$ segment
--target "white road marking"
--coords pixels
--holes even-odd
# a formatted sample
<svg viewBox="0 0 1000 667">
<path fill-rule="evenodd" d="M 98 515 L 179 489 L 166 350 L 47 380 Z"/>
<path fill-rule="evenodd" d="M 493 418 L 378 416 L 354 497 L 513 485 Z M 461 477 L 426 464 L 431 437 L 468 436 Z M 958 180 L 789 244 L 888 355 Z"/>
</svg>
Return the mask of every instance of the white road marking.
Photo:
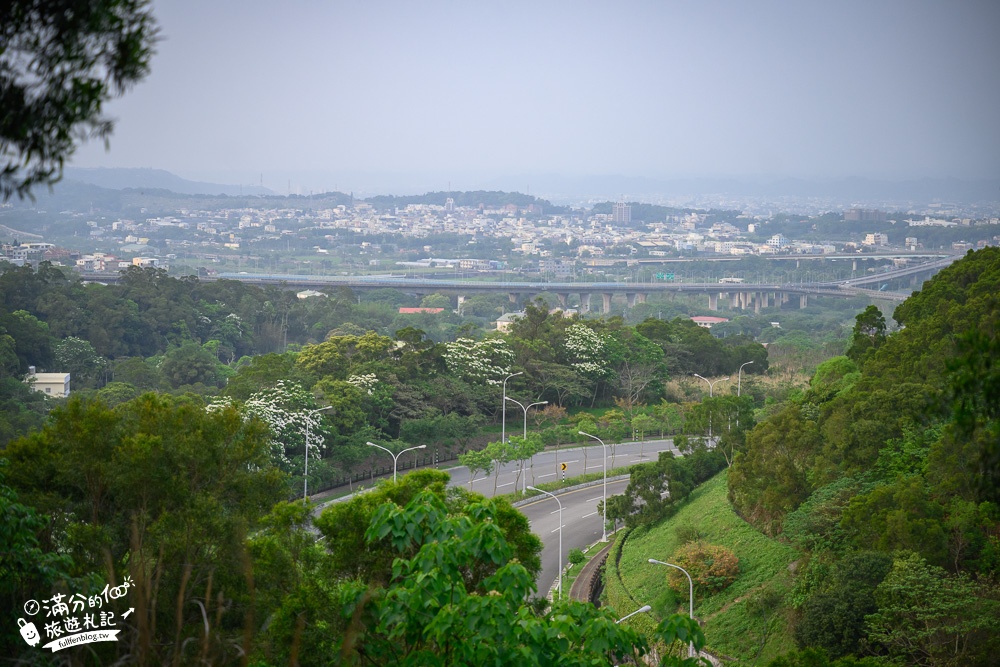
<svg viewBox="0 0 1000 667">
<path fill-rule="evenodd" d="M 558 509 L 556 510 L 549 513 L 551 514 L 556 514 L 562 510 Z"/>
<path fill-rule="evenodd" d="M 511 483 L 500 484 L 499 483 L 498 488 L 503 487 L 510 486 L 515 484 L 515 482 L 509 482 Z"/>
<path fill-rule="evenodd" d="M 597 512 L 596 511 L 589 514 L 583 516 L 582 518 L 587 518 L 593 516 L 597 514 Z"/>
<path fill-rule="evenodd" d="M 603 500 L 603 496 L 599 496 L 601 497 L 596 497 L 588 500 L 584 502 L 592 502 L 598 500 Z"/>
<path fill-rule="evenodd" d="M 560 529 L 558 526 L 557 528 L 551 531 L 551 533 L 554 533 L 560 530 Z M 561 526 L 564 527 L 565 527 L 565 525 Z"/>
<path fill-rule="evenodd" d="M 570 461 L 563 461 L 562 463 L 570 464 L 573 463 L 577 463 L 580 461 L 578 460 L 574 460 Z"/>
<path fill-rule="evenodd" d="M 602 468 L 603 468 L 603 464 L 600 464 L 592 466 L 587 466 L 587 468 L 585 469 Z"/>
<path fill-rule="evenodd" d="M 540 475 L 536 476 L 539 478 L 543 478 L 556 475 L 559 473 L 550 473 L 548 474 Z"/>
</svg>

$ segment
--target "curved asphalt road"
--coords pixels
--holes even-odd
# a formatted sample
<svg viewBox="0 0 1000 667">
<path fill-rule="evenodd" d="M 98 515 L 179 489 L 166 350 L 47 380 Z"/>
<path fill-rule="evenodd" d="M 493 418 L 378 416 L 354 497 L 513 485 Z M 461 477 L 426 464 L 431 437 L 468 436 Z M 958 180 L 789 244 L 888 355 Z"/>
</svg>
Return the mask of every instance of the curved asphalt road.
<svg viewBox="0 0 1000 667">
<path fill-rule="evenodd" d="M 602 537 L 602 517 L 597 510 L 598 503 L 603 497 L 603 484 L 557 494 L 562 506 L 562 563 L 559 562 L 559 510 L 556 501 L 545 495 L 519 509 L 527 516 L 533 530 L 543 542 L 541 557 L 542 565 L 537 581 L 539 595 L 545 596 L 556 581 L 561 566 L 568 562 L 568 552 L 574 548 L 583 548 L 597 542 Z M 565 476 L 569 478 L 587 473 L 602 472 L 604 464 L 602 449 L 599 445 L 548 451 L 536 455 L 528 464 L 528 485 L 557 480 L 562 473 L 561 464 L 566 462 Z M 676 451 L 671 439 L 607 445 L 608 477 L 623 473 L 624 469 L 636 463 L 655 461 L 661 451 Z M 501 468 L 498 476 L 478 477 L 472 482 L 472 489 L 487 496 L 494 496 L 494 482 L 498 493 L 510 493 L 523 485 L 517 464 L 511 463 Z M 469 487 L 469 470 L 463 466 L 447 470 L 452 477 L 450 485 Z M 629 480 L 608 481 L 607 492 L 609 497 L 623 492 Z"/>
<path fill-rule="evenodd" d="M 584 548 L 600 540 L 602 536 L 602 517 L 598 510 L 598 503 L 603 499 L 603 487 L 600 484 L 567 492 L 557 496 L 562 504 L 562 564 L 568 563 L 568 552 L 574 548 Z M 559 511 L 557 503 L 551 497 L 542 495 L 534 502 L 518 508 L 527 516 L 533 531 L 544 541 L 541 556 L 542 568 L 536 581 L 539 595 L 544 597 L 557 580 L 560 568 L 559 555 Z M 618 480 L 608 483 L 607 493 L 609 497 L 624 492 L 629 480 Z M 568 587 L 564 583 L 564 593 L 568 594 Z"/>
</svg>

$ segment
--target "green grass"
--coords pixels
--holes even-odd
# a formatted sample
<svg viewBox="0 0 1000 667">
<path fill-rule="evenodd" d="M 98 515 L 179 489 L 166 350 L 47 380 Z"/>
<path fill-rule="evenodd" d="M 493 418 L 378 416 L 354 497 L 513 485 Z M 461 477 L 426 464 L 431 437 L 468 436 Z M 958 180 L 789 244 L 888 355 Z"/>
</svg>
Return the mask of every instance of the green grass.
<svg viewBox="0 0 1000 667">
<path fill-rule="evenodd" d="M 599 480 L 603 480 L 603 472 L 599 473 L 589 473 L 559 481 L 540 483 L 532 486 L 545 491 L 553 492 L 557 490 L 571 487 L 576 485 Z M 520 491 L 504 494 L 497 494 L 497 497 L 501 497 L 511 502 L 515 502 L 544 494 L 529 489 L 524 494 Z M 609 481 L 612 476 L 616 477 L 629 471 L 619 469 L 614 472 L 614 475 L 609 475 Z"/>
<path fill-rule="evenodd" d="M 585 558 L 581 563 L 573 565 L 566 571 L 563 580 L 563 587 L 565 596 L 569 598 L 569 592 L 574 582 L 580 573 L 584 568 L 608 543 L 599 541 L 582 549 Z M 615 534 L 609 534 L 609 542 L 614 542 Z"/>
<path fill-rule="evenodd" d="M 677 536 L 677 527 L 694 527 L 699 533 L 702 541 L 727 547 L 739 557 L 740 574 L 734 583 L 721 592 L 705 595 L 695 592 L 695 616 L 702 622 L 710 652 L 737 659 L 739 665 L 765 664 L 772 658 L 795 648 L 788 621 L 790 609 L 786 601 L 792 582 L 788 566 L 800 557 L 796 550 L 758 532 L 734 513 L 727 499 L 727 473 L 724 471 L 698 488 L 675 516 L 656 525 L 637 528 L 626 536 L 618 569 L 614 570 L 614 553 L 609 557 L 606 587 L 609 604 L 622 613 L 646 603 L 653 606 L 651 623 L 674 613 L 687 611 L 686 593 L 679 596 L 666 585 L 669 568 L 647 562 L 649 558 L 670 562 L 673 551 L 684 542 Z"/>
</svg>

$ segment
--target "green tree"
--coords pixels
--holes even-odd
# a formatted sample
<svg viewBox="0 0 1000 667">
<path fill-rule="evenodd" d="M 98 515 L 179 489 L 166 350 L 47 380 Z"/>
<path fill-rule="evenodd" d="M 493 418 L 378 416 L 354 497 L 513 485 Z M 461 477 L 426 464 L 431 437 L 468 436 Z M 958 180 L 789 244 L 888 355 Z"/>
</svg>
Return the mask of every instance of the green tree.
<svg viewBox="0 0 1000 667">
<path fill-rule="evenodd" d="M 419 470 L 400 477 L 398 482 L 383 482 L 371 492 L 354 497 L 350 501 L 331 505 L 315 520 L 315 524 L 325 539 L 325 544 L 331 559 L 329 565 L 331 574 L 339 579 L 358 579 L 381 585 L 388 583 L 392 576 L 394 558 L 400 554 L 385 540 L 365 541 L 365 533 L 378 507 L 388 502 L 404 507 L 422 493 L 429 493 L 441 500 L 453 515 L 462 515 L 468 503 L 482 501 L 482 495 L 445 488 L 449 477 L 445 472 L 434 470 Z M 531 532 L 527 519 L 507 502 L 498 500 L 494 503 L 496 523 L 519 562 L 534 576 L 540 568 L 541 542 Z M 486 566 L 477 576 L 483 577 L 494 570 Z"/>
<path fill-rule="evenodd" d="M 217 358 L 212 353 L 196 343 L 190 342 L 167 352 L 160 365 L 160 372 L 172 388 L 178 389 L 195 385 L 202 385 L 207 388 L 217 389 L 222 385 L 224 376 Z"/>
<path fill-rule="evenodd" d="M 918 665 L 956 665 L 989 664 L 995 660 L 1000 634 L 1000 604 L 997 600 L 977 595 L 978 586 L 963 576 L 948 576 L 943 569 L 930 565 L 914 553 L 896 558 L 887 578 L 874 590 L 878 611 L 866 618 L 870 642 L 885 650 L 892 659 Z"/>
<path fill-rule="evenodd" d="M 527 601 L 534 588 L 532 575 L 515 560 L 493 518 L 491 503 L 471 503 L 461 516 L 450 516 L 444 502 L 433 493 L 422 492 L 403 508 L 391 503 L 379 507 L 365 536 L 370 541 L 388 541 L 400 556 L 394 561 L 392 579 L 383 587 L 373 589 L 360 584 L 344 587 L 345 612 L 356 621 L 339 645 L 342 664 L 449 665 L 586 665 L 615 664 L 643 656 L 648 650 L 645 641 L 625 625 L 616 624 L 613 612 L 577 602 L 558 602 L 549 613 L 540 614 Z M 658 635 L 669 643 L 693 641 L 699 649 L 705 640 L 690 622 L 672 617 L 659 628 Z M 479 579 L 474 575 L 484 563 L 492 573 Z M 670 660 L 661 664 L 693 664 Z"/>
<path fill-rule="evenodd" d="M 105 582 L 120 582 L 127 573 L 135 583 L 135 629 L 129 641 L 96 647 L 95 661 L 108 663 L 125 659 L 152 664 L 193 662 L 204 645 L 211 648 L 206 662 L 222 663 L 235 659 L 243 627 L 238 621 L 235 628 L 217 611 L 228 607 L 242 609 L 248 595 L 247 564 L 244 537 L 284 494 L 286 479 L 269 461 L 267 430 L 258 420 L 245 420 L 233 408 L 209 412 L 191 400 L 147 393 L 112 410 L 98 402 L 85 403 L 71 397 L 66 406 L 53 411 L 51 420 L 41 431 L 8 445 L 9 481 L 35 507 L 58 518 L 39 537 L 43 549 L 56 545 L 73 559 L 73 576 L 95 575 Z M 197 602 L 206 606 L 207 626 Z M 49 591 L 36 591 L 38 600 Z"/>
<path fill-rule="evenodd" d="M 71 156 L 80 137 L 107 139 L 114 125 L 103 113 L 103 105 L 147 76 L 157 30 L 146 0 L 102 0 L 82 3 L 75 0 L 17 0 L 0 4 L 0 97 L 4 111 L 0 125 L 0 192 L 4 202 L 15 193 L 20 197 L 29 196 L 34 184 L 58 182 L 65 159 Z"/>
<path fill-rule="evenodd" d="M 71 564 L 68 555 L 43 549 L 36 535 L 44 530 L 47 520 L 31 507 L 20 503 L 14 490 L 5 484 L 4 471 L 7 461 L 0 457 L 0 542 L 3 546 L 0 550 L 0 605 L 9 610 L 20 610 L 25 601 L 31 598 L 36 591 L 49 590 L 58 582 L 70 579 Z M 7 624 L 0 632 L 0 651 L 10 659 L 16 659 L 25 647 L 14 624 Z"/>
<path fill-rule="evenodd" d="M 807 599 L 801 610 L 801 618 L 795 629 L 795 640 L 801 648 L 811 647 L 824 649 L 831 657 L 836 658 L 860 653 L 867 634 L 865 623 L 866 616 L 873 614 L 878 610 L 874 592 L 892 569 L 892 556 L 876 552 L 856 552 L 849 555 L 837 563 L 827 583 Z"/>
<path fill-rule="evenodd" d="M 467 467 L 470 473 L 469 488 L 472 489 L 472 485 L 478 473 L 482 473 L 484 476 L 488 475 L 492 472 L 494 463 L 489 453 L 485 450 L 471 450 L 467 452 L 459 455 L 458 459 L 460 464 Z"/>
<path fill-rule="evenodd" d="M 808 474 L 822 443 L 816 420 L 798 404 L 790 404 L 748 433 L 746 451 L 736 454 L 728 479 L 730 499 L 738 513 L 751 523 L 772 535 L 780 532 L 783 518 L 807 498 L 812 490 Z"/>
<path fill-rule="evenodd" d="M 424 296 L 420 303 L 420 307 L 425 308 L 442 308 L 447 310 L 451 310 L 451 298 L 445 295 L 436 293 Z"/>
<path fill-rule="evenodd" d="M 254 393 L 264 387 L 274 386 L 279 380 L 287 380 L 296 382 L 305 386 L 311 386 L 313 382 L 308 376 L 300 371 L 295 363 L 295 355 L 291 353 L 282 354 L 271 353 L 241 358 L 236 366 L 236 371 L 229 379 L 221 393 L 238 400 L 246 400 Z"/>
<path fill-rule="evenodd" d="M 73 336 L 64 339 L 54 346 L 54 358 L 55 368 L 60 372 L 67 372 L 71 374 L 71 378 L 74 388 L 97 388 L 103 384 L 104 376 L 108 366 L 107 361 L 97 353 L 89 342 Z"/>
<path fill-rule="evenodd" d="M 876 306 L 870 305 L 861 313 L 857 316 L 850 345 L 847 351 L 846 355 L 860 366 L 883 345 L 886 339 L 886 324 L 884 316 Z"/>
</svg>

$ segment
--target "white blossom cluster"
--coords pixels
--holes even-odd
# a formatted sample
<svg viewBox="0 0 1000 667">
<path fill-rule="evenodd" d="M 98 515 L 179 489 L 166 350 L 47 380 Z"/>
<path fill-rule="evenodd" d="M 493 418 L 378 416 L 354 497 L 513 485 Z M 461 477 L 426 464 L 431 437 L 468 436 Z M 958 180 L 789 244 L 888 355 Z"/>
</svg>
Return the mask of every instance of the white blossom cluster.
<svg viewBox="0 0 1000 667">
<path fill-rule="evenodd" d="M 605 336 L 595 331 L 586 325 L 577 323 L 567 328 L 566 332 L 565 347 L 573 360 L 572 365 L 577 371 L 589 377 L 598 378 L 606 376 L 610 371 L 605 355 L 607 348 L 607 341 Z"/>
<path fill-rule="evenodd" d="M 212 399 L 205 408 L 205 411 L 210 413 L 221 412 L 230 407 L 235 406 L 235 403 L 231 397 L 225 396 L 217 396 Z"/>
<path fill-rule="evenodd" d="M 376 375 L 371 373 L 366 374 L 354 375 L 347 378 L 346 382 L 351 385 L 368 394 L 371 395 L 375 386 L 379 381 Z"/>
<path fill-rule="evenodd" d="M 453 342 L 446 343 L 445 360 L 450 371 L 471 382 L 484 382 L 491 385 L 499 385 L 508 374 L 515 357 L 505 340 L 497 338 L 491 338 L 478 341 L 468 338 L 460 338 Z"/>
<path fill-rule="evenodd" d="M 287 450 L 305 442 L 308 433 L 309 455 L 315 459 L 320 458 L 320 453 L 327 447 L 321 431 L 321 415 L 310 409 L 311 397 L 299 384 L 282 380 L 272 389 L 255 393 L 244 403 L 244 413 L 249 416 L 255 416 L 269 425 L 272 436 L 272 455 L 278 463 L 289 464 Z"/>
</svg>

